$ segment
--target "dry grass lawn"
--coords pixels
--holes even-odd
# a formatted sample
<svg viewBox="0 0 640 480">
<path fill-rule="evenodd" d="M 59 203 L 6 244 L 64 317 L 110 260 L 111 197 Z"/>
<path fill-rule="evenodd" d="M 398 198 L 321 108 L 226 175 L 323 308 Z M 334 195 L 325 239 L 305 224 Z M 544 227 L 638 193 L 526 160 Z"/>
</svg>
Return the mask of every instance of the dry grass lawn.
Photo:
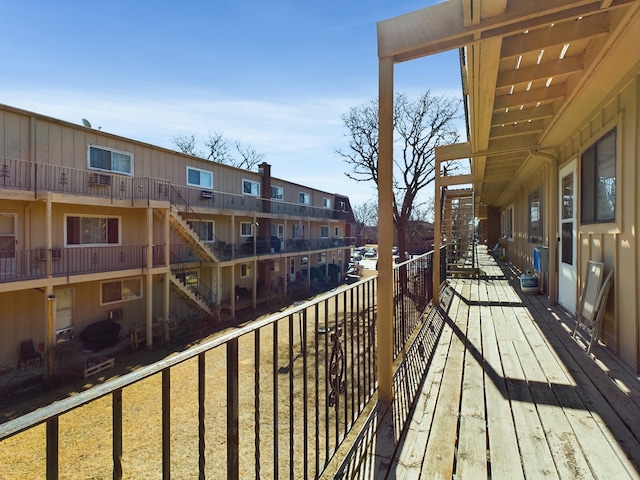
<svg viewBox="0 0 640 480">
<path fill-rule="evenodd" d="M 277 335 L 270 325 L 259 332 L 260 350 L 259 362 L 260 472 L 255 470 L 255 345 L 254 333 L 239 340 L 240 452 L 241 478 L 273 478 L 274 444 L 278 443 L 279 474 L 289 477 L 289 466 L 293 465 L 295 478 L 303 478 L 305 464 L 309 475 L 315 475 L 316 438 L 320 468 L 335 448 L 337 432 L 344 428 L 347 415 L 344 405 L 340 405 L 336 422 L 336 411 L 327 405 L 328 387 L 326 366 L 331 354 L 331 344 L 325 335 L 319 335 L 319 345 L 313 346 L 315 319 L 311 314 L 307 318 L 307 360 L 301 353 L 297 314 L 291 324 L 294 329 L 293 391 L 289 389 L 289 317 L 279 321 Z M 112 479 L 111 418 L 111 397 L 107 396 L 64 415 L 60 418 L 59 474 L 63 479 Z M 125 389 L 123 393 L 123 468 L 125 478 L 152 479 L 162 478 L 162 434 L 161 375 L 155 375 Z M 171 369 L 171 471 L 173 478 L 188 479 L 198 477 L 198 365 L 196 357 Z M 218 347 L 206 354 L 206 471 L 208 479 L 224 477 L 227 469 L 226 404 L 226 350 Z M 45 478 L 45 426 L 41 425 L 0 443 L 0 480 L 23 478 Z M 344 337 L 345 347 L 353 349 L 356 359 L 367 347 L 355 343 L 374 335 L 373 323 L 359 316 L 350 322 Z M 352 393 L 365 388 L 369 382 L 364 364 L 361 359 L 348 373 Z M 154 352 L 142 352 L 129 354 L 132 366 L 154 360 Z M 319 311 L 319 324 L 335 318 L 334 305 L 330 303 L 325 313 L 324 305 Z M 308 458 L 304 457 L 303 432 L 305 406 L 309 433 Z M 291 427 L 295 436 L 293 458 L 290 457 L 289 442 Z M 310 396 L 305 405 L 303 393 L 305 374 Z M 317 394 L 318 412 L 316 416 L 316 382 L 319 387 Z M 290 394 L 293 398 L 293 412 L 290 407 Z M 274 366 L 274 346 L 278 353 Z"/>
</svg>

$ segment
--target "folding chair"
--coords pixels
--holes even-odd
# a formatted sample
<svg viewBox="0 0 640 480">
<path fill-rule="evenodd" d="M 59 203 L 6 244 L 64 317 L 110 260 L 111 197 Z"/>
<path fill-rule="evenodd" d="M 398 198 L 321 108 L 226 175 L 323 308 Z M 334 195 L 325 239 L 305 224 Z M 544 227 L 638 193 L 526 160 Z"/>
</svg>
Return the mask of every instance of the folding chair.
<svg viewBox="0 0 640 480">
<path fill-rule="evenodd" d="M 597 341 L 603 319 L 609 292 L 613 282 L 613 268 L 609 272 L 603 281 L 604 269 L 604 263 L 588 261 L 587 277 L 579 302 L 576 323 L 572 337 L 575 338 L 578 328 L 582 327 L 591 336 L 586 353 L 589 354 L 595 341 Z"/>
</svg>

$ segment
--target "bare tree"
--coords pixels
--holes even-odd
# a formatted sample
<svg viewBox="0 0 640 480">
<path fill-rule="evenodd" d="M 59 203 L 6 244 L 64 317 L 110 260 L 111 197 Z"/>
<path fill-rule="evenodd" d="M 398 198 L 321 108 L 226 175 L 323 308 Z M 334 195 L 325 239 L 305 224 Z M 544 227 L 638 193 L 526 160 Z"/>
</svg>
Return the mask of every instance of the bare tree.
<svg viewBox="0 0 640 480">
<path fill-rule="evenodd" d="M 457 142 L 459 136 L 455 123 L 458 116 L 460 101 L 444 96 L 434 96 L 427 90 L 414 101 L 410 101 L 404 94 L 397 94 L 394 103 L 394 174 L 393 211 L 394 223 L 398 236 L 398 246 L 403 260 L 406 247 L 406 235 L 408 223 L 412 216 L 413 209 L 421 204 L 415 203 L 419 193 L 435 179 L 435 147 Z M 375 98 L 370 103 L 352 108 L 341 117 L 349 132 L 349 148 L 345 151 L 336 151 L 351 167 L 351 171 L 345 174 L 350 178 L 359 181 L 374 181 L 378 186 L 378 102 Z"/>
<path fill-rule="evenodd" d="M 353 206 L 352 211 L 355 219 L 356 235 L 357 243 L 362 245 L 365 234 L 365 228 L 369 226 L 377 226 L 378 216 L 377 202 L 373 199 L 371 199 L 362 204 Z"/>
<path fill-rule="evenodd" d="M 219 163 L 232 163 L 230 157 L 228 144 L 222 133 L 214 131 L 215 132 L 209 134 L 209 138 L 204 143 L 208 149 L 206 158 Z"/>
<path fill-rule="evenodd" d="M 194 134 L 189 136 L 185 135 L 183 136 L 179 136 L 172 139 L 175 146 L 183 153 L 193 156 L 201 157 L 202 153 L 196 150 L 196 139 Z"/>
<path fill-rule="evenodd" d="M 214 131 L 210 133 L 208 138 L 203 142 L 206 148 L 206 153 L 203 153 L 196 148 L 197 142 L 195 135 L 174 137 L 173 142 L 182 153 L 208 159 L 212 161 L 250 170 L 257 166 L 260 162 L 264 160 L 264 154 L 258 153 L 250 144 L 244 144 L 239 141 L 233 142 L 233 152 L 228 141 L 221 132 Z"/>
<path fill-rule="evenodd" d="M 258 165 L 264 158 L 264 154 L 257 153 L 250 144 L 244 145 L 237 141 L 235 142 L 235 147 L 240 159 L 233 161 L 232 165 L 241 168 L 245 168 L 249 170 Z"/>
</svg>

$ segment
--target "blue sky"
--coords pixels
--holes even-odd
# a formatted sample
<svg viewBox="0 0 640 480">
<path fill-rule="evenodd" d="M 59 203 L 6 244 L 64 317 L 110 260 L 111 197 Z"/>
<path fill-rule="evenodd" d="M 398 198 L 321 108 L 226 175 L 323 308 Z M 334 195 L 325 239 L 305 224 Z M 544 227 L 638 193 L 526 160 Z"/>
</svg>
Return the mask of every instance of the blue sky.
<svg viewBox="0 0 640 480">
<path fill-rule="evenodd" d="M 354 205 L 375 197 L 374 185 L 353 182 L 343 174 L 349 167 L 334 151 L 345 147 L 348 133 L 339 117 L 350 109 L 378 96 L 377 22 L 436 3 L 429 0 L 329 0 L 314 2 L 287 0 L 135 1 L 114 0 L 104 2 L 32 0 L 0 0 L 3 22 L 0 37 L 2 68 L 0 76 L 0 102 L 79 124 L 83 117 L 107 132 L 173 149 L 173 137 L 193 134 L 202 141 L 213 131 L 251 146 L 271 164 L 274 176 L 331 192 L 349 195 Z M 396 66 L 395 89 L 412 97 L 425 90 L 461 97 L 458 52 L 450 52 Z"/>
</svg>

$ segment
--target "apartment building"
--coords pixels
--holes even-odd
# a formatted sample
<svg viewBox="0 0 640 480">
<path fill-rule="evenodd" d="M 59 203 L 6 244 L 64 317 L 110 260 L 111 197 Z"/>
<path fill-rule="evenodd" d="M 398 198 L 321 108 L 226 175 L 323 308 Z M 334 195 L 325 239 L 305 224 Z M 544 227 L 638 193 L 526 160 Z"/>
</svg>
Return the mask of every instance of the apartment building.
<svg viewBox="0 0 640 480">
<path fill-rule="evenodd" d="M 82 331 L 88 325 L 107 318 L 119 323 L 121 336 L 138 327 L 149 333 L 147 344 L 153 344 L 153 325 L 170 317 L 176 321 L 189 315 L 202 315 L 216 322 L 242 308 L 254 308 L 260 303 L 289 294 L 292 289 L 307 291 L 313 279 L 340 275 L 351 254 L 353 216 L 348 198 L 271 176 L 271 165 L 262 162 L 257 172 L 240 169 L 0 104 L 0 354 L 0 364 L 11 365 L 18 363 L 20 341 L 29 339 L 42 348 Z"/>
</svg>

